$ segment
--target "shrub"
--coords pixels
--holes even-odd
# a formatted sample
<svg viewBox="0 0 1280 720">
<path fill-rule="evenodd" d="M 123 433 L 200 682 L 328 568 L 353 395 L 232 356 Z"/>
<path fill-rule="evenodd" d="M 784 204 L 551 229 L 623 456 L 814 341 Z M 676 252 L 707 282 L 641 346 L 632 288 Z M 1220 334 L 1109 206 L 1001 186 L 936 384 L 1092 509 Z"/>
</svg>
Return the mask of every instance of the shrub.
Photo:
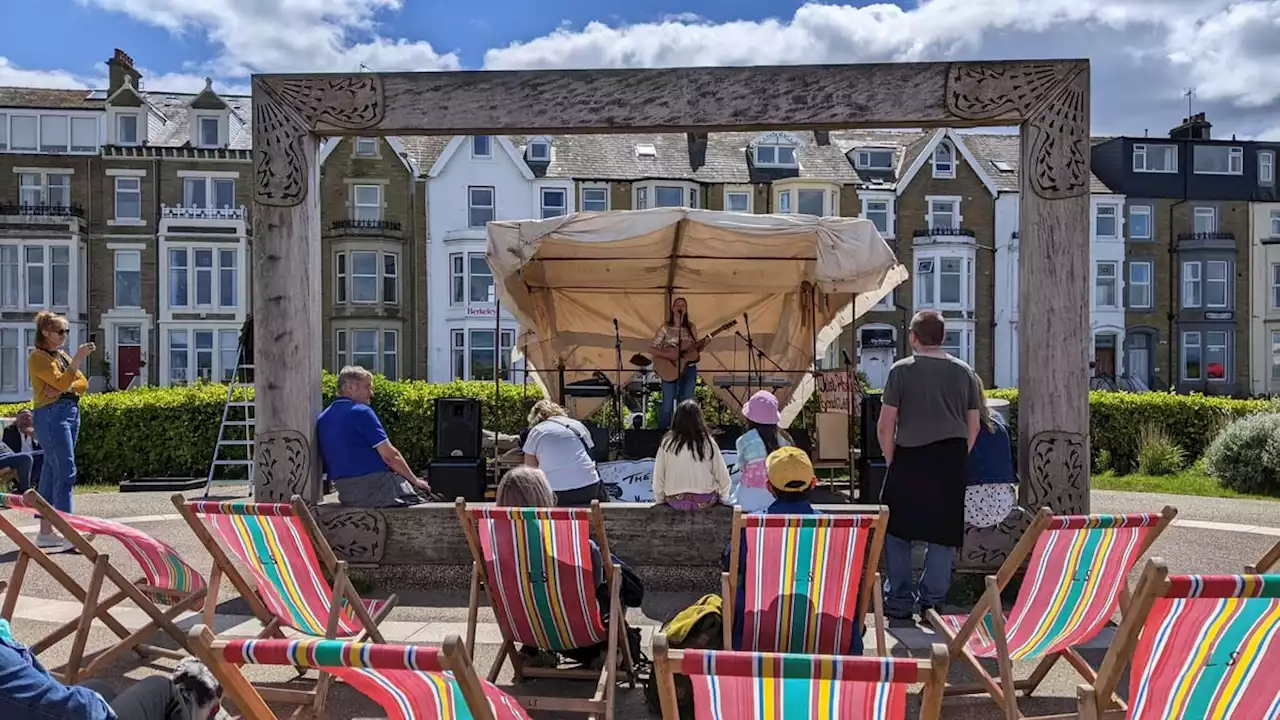
<svg viewBox="0 0 1280 720">
<path fill-rule="evenodd" d="M 1205 469 L 1220 481 L 1223 486 L 1242 493 L 1262 494 L 1280 497 L 1280 413 L 1264 413 L 1236 420 L 1215 438 L 1205 455 Z"/>
<path fill-rule="evenodd" d="M 1150 423 L 1143 425 L 1139 435 L 1138 460 L 1138 469 L 1141 474 L 1157 476 L 1173 475 L 1184 468 L 1186 457 L 1184 449 L 1173 441 L 1165 431 L 1157 425 Z"/>
</svg>

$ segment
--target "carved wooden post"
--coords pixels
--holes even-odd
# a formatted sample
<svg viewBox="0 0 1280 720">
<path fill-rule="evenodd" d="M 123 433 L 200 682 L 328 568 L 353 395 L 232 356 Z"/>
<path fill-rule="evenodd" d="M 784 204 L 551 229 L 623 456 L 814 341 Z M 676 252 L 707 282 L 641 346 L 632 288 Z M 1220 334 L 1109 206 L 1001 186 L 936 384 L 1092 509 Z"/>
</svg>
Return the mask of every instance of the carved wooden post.
<svg viewBox="0 0 1280 720">
<path fill-rule="evenodd" d="M 1036 109 L 1021 125 L 1019 395 L 1017 420 L 1021 503 L 1031 510 L 1047 505 L 1056 513 L 1089 513 L 1090 483 L 1088 369 L 1090 286 L 1090 75 L 1087 65 Z"/>
</svg>

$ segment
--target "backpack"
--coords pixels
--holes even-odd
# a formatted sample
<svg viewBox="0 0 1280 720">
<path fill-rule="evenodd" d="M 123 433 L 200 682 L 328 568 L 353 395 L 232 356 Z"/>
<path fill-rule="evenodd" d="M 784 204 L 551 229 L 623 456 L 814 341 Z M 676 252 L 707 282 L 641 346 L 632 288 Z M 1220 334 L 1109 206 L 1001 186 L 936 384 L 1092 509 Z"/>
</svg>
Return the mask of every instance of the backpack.
<svg viewBox="0 0 1280 720">
<path fill-rule="evenodd" d="M 683 610 L 662 626 L 661 632 L 667 637 L 669 647 L 673 649 L 691 648 L 704 649 L 720 649 L 723 643 L 723 599 L 715 594 L 708 594 Z M 687 677 L 677 674 L 674 678 L 680 720 L 693 720 L 694 714 L 691 680 Z M 644 687 L 646 703 L 652 713 L 662 713 L 656 673 L 651 674 Z"/>
</svg>

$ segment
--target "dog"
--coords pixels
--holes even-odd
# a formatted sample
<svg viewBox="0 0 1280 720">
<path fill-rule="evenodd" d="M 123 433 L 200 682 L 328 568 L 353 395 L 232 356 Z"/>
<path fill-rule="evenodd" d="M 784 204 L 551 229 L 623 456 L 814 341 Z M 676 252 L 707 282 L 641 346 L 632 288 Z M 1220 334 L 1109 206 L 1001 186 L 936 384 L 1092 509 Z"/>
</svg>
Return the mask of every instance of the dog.
<svg viewBox="0 0 1280 720">
<path fill-rule="evenodd" d="M 222 720 L 230 717 L 222 710 L 221 703 L 223 689 L 213 673 L 201 662 L 197 658 L 189 657 L 179 662 L 171 678 L 173 684 L 188 717 L 192 720 Z"/>
</svg>

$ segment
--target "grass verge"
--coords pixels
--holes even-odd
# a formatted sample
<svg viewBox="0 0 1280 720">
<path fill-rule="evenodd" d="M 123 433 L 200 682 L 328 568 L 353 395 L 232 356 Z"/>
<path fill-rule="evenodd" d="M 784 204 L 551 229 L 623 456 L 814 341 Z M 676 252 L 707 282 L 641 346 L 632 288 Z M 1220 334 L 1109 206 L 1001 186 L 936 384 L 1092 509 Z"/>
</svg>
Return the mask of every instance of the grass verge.
<svg viewBox="0 0 1280 720">
<path fill-rule="evenodd" d="M 1173 475 L 1157 476 L 1136 474 L 1118 475 L 1110 471 L 1092 477 L 1092 489 L 1186 495 L 1207 497 L 1259 499 L 1276 501 L 1280 499 L 1274 497 L 1241 493 L 1222 486 L 1219 481 L 1196 466 Z"/>
</svg>

